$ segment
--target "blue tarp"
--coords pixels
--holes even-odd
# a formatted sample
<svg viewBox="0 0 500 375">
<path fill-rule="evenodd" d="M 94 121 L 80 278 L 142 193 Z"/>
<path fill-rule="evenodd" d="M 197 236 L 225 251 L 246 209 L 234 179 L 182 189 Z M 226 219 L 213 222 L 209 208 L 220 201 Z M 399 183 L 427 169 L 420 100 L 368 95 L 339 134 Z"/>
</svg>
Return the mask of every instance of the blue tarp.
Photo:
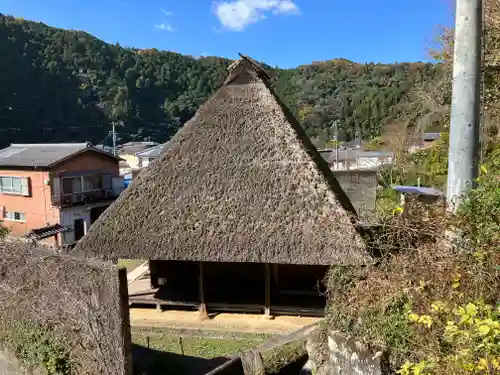
<svg viewBox="0 0 500 375">
<path fill-rule="evenodd" d="M 415 194 L 433 196 L 444 196 L 443 192 L 439 190 L 434 188 L 425 187 L 411 186 L 407 186 L 396 185 L 392 186 L 392 188 L 400 193 Z"/>
<path fill-rule="evenodd" d="M 129 174 L 124 175 L 124 187 L 126 188 L 131 183 L 132 179 L 132 175 L 131 173 Z"/>
</svg>

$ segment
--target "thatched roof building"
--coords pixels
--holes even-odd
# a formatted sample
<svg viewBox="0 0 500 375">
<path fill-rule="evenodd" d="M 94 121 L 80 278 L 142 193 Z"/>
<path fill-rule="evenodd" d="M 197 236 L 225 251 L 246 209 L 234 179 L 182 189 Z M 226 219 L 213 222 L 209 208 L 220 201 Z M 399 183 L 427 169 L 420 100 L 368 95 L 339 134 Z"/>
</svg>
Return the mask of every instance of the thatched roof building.
<svg viewBox="0 0 500 375">
<path fill-rule="evenodd" d="M 228 77 L 222 87 L 206 102 L 165 147 L 162 155 L 137 177 L 122 195 L 98 220 L 76 248 L 77 253 L 105 258 L 127 258 L 177 260 L 325 265 L 334 263 L 349 264 L 365 263 L 369 260 L 363 240 L 353 224 L 356 219 L 353 207 L 325 162 L 291 113 L 270 88 L 268 75 L 250 58 L 244 56 L 230 66 Z"/>
</svg>

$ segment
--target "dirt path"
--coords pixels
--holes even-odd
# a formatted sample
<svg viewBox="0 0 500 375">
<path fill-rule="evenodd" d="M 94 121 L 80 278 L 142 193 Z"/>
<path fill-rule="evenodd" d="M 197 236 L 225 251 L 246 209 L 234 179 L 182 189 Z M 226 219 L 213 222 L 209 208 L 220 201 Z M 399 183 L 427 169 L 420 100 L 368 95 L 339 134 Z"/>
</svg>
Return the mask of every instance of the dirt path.
<svg viewBox="0 0 500 375">
<path fill-rule="evenodd" d="M 317 322 L 322 319 L 316 318 L 288 316 L 280 316 L 273 319 L 265 319 L 263 315 L 245 314 L 234 314 L 222 313 L 206 320 L 200 320 L 197 312 L 176 311 L 170 310 L 159 312 L 153 309 L 145 309 L 131 308 L 130 313 L 131 326 L 136 327 L 159 327 L 177 329 L 186 329 L 252 333 L 282 334 L 294 331 L 304 326 Z"/>
</svg>

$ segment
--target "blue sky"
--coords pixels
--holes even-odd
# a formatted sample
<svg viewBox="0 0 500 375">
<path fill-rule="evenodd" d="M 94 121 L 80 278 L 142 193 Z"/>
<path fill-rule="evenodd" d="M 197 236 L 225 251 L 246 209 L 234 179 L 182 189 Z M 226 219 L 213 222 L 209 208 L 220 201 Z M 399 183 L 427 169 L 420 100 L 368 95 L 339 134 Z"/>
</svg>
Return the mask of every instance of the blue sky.
<svg viewBox="0 0 500 375">
<path fill-rule="evenodd" d="M 428 42 L 438 24 L 451 24 L 450 8 L 445 0 L 225 0 L 221 1 L 199 0 L 0 0 L 0 12 L 31 20 L 40 21 L 52 26 L 86 31 L 108 42 L 139 48 L 158 48 L 196 56 L 209 55 L 236 58 L 239 51 L 260 61 L 286 68 L 317 61 L 343 57 L 360 62 L 385 62 L 426 60 Z"/>
</svg>

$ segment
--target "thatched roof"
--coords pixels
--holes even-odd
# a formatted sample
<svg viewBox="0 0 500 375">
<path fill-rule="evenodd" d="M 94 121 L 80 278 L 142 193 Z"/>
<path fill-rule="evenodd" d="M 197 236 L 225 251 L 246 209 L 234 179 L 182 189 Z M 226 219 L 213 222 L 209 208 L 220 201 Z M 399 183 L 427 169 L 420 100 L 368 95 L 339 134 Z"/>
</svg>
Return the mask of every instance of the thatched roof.
<svg viewBox="0 0 500 375">
<path fill-rule="evenodd" d="M 224 84 L 197 112 L 172 139 L 158 158 L 134 180 L 121 196 L 97 221 L 75 249 L 77 253 L 105 258 L 126 258 L 207 261 L 289 263 L 300 264 L 365 263 L 368 259 L 361 236 L 352 225 L 354 208 L 324 161 L 291 113 L 270 88 L 267 74 L 252 60 L 243 56 L 241 60 L 231 65 L 228 77 Z"/>
</svg>

